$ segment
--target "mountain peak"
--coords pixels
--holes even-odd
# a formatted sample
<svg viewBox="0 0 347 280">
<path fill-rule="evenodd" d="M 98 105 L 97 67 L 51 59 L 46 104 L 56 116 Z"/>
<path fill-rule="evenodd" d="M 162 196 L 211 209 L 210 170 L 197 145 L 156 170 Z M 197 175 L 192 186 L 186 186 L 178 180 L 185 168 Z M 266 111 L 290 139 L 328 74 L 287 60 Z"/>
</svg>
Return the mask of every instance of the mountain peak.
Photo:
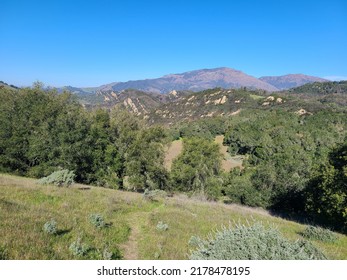
<svg viewBox="0 0 347 280">
<path fill-rule="evenodd" d="M 163 93 L 167 93 L 174 90 L 182 90 L 199 91 L 216 87 L 227 88 L 236 88 L 245 87 L 253 89 L 260 89 L 268 91 L 276 91 L 277 88 L 252 76 L 246 74 L 238 70 L 225 67 L 221 67 L 217 68 L 196 70 L 175 74 L 166 75 L 160 78 L 114 83 L 111 87 L 108 85 L 102 86 L 101 91 L 104 88 L 111 89 L 115 91 L 120 91 L 129 88 L 135 88 L 146 92 Z"/>
</svg>

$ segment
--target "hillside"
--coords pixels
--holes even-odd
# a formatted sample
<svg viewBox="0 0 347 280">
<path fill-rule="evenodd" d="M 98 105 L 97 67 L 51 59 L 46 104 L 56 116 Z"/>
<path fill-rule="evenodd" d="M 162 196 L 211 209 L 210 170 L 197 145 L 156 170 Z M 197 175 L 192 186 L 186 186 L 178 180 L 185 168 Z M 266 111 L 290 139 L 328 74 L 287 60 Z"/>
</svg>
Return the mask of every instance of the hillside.
<svg viewBox="0 0 347 280">
<path fill-rule="evenodd" d="M 0 232 L 1 236 L 0 245 L 0 255 L 9 259 L 103 259 L 105 251 L 113 253 L 113 258 L 136 259 L 186 259 L 190 249 L 188 242 L 192 235 L 204 237 L 210 232 L 234 221 L 245 223 L 256 221 L 261 221 L 265 224 L 274 224 L 288 238 L 294 240 L 303 238 L 300 234 L 304 229 L 304 225 L 271 216 L 267 211 L 232 205 L 200 201 L 188 198 L 182 195 L 172 197 L 160 198 L 154 201 L 144 199 L 141 194 L 94 187 L 77 184 L 69 188 L 37 185 L 37 180 L 0 174 Z M 347 237 L 339 234 L 339 240 L 334 243 L 314 242 L 330 259 L 347 259 Z M 70 244 L 78 239 L 89 248 L 87 254 L 81 257 L 74 256 L 69 249 Z M 100 213 L 108 225 L 104 228 L 97 229 L 90 223 L 89 218 L 92 213 Z M 49 235 L 43 231 L 43 224 L 55 218 L 59 230 L 57 235 Z M 159 231 L 156 226 L 160 221 L 168 225 L 168 231 Z"/>
<path fill-rule="evenodd" d="M 188 95 L 192 93 L 206 90 L 214 88 L 235 89 L 246 88 L 250 90 L 259 90 L 271 92 L 287 89 L 303 85 L 308 83 L 328 81 L 320 78 L 301 74 L 291 74 L 283 76 L 272 76 L 262 77 L 258 79 L 252 76 L 235 69 L 224 67 L 218 68 L 197 70 L 176 74 L 170 74 L 159 78 L 140 80 L 133 80 L 125 82 L 114 82 L 96 87 L 82 88 L 69 86 L 58 88 L 58 92 L 69 91 L 77 96 L 85 106 L 90 107 L 96 106 L 111 107 L 123 101 L 130 96 L 122 97 L 121 94 L 132 92 L 133 95 L 141 93 L 141 97 L 146 93 L 151 97 L 148 97 L 164 103 L 175 100 L 180 97 Z M 143 111 L 149 110 L 144 103 L 149 103 L 139 101 L 137 105 L 146 107 Z"/>
<path fill-rule="evenodd" d="M 0 88 L 13 89 L 18 89 L 18 87 L 15 87 L 17 86 L 7 84 L 6 82 L 0 81 Z"/>
<path fill-rule="evenodd" d="M 279 93 L 265 94 L 260 91 L 253 91 L 241 89 L 232 89 L 228 90 L 218 88 L 191 94 L 188 96 L 181 97 L 174 101 L 162 105 L 153 110 L 145 116 L 150 124 L 160 123 L 170 125 L 176 124 L 177 122 L 199 120 L 206 118 L 219 117 L 227 117 L 236 115 L 241 111 L 247 109 L 253 109 L 268 110 L 279 109 L 292 112 L 297 112 L 303 109 L 308 112 L 315 112 L 325 108 L 329 108 L 329 104 L 325 104 L 313 98 L 304 100 L 286 93 L 278 94 Z"/>
<path fill-rule="evenodd" d="M 297 94 L 303 93 L 308 94 L 317 95 L 338 94 L 342 94 L 347 95 L 347 81 L 338 81 L 340 82 L 334 81 L 336 82 L 316 82 L 303 85 L 302 86 L 289 89 L 287 92 Z"/>
<path fill-rule="evenodd" d="M 314 101 L 319 102 L 322 104 L 330 104 L 334 106 L 337 105 L 343 107 L 347 106 L 347 97 L 346 99 L 347 91 L 347 81 L 341 81 L 339 82 L 316 82 L 304 85 L 284 91 L 279 93 L 288 96 L 294 96 L 297 98 L 311 102 Z"/>
<path fill-rule="evenodd" d="M 164 103 L 167 97 L 152 93 L 148 93 L 138 90 L 128 89 L 120 92 L 108 91 L 98 91 L 95 93 L 90 93 L 84 94 L 78 93 L 77 96 L 80 101 L 84 106 L 89 108 L 96 107 L 111 108 L 116 106 L 120 106 L 137 115 L 148 113 L 151 109 L 155 108 Z"/>
<path fill-rule="evenodd" d="M 269 84 L 270 84 L 280 90 L 283 90 L 295 87 L 302 86 L 302 85 L 317 82 L 327 82 L 328 80 L 317 77 L 305 75 L 303 74 L 287 74 L 289 75 L 277 76 L 268 76 L 260 77 L 259 80 L 260 80 Z"/>
</svg>

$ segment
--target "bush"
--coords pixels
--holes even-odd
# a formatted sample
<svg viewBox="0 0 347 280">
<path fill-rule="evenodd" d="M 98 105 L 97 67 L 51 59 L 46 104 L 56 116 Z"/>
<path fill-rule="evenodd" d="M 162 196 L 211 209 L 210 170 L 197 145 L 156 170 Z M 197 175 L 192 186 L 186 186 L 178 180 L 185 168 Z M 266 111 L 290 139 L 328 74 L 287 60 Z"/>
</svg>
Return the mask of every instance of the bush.
<svg viewBox="0 0 347 280">
<path fill-rule="evenodd" d="M 59 186 L 57 187 L 65 186 L 67 187 L 74 183 L 74 179 L 75 175 L 73 171 L 70 171 L 66 169 L 58 171 L 56 171 L 49 175 L 49 176 L 39 179 L 38 183 L 41 184 L 51 184 Z"/>
<path fill-rule="evenodd" d="M 143 198 L 152 201 L 156 201 L 161 198 L 165 198 L 167 195 L 167 193 L 165 191 L 157 189 L 153 190 L 146 189 L 143 194 Z"/>
<path fill-rule="evenodd" d="M 57 224 L 55 220 L 53 219 L 49 221 L 44 224 L 43 228 L 44 232 L 48 233 L 49 234 L 53 235 L 57 233 Z"/>
<path fill-rule="evenodd" d="M 113 250 L 109 250 L 108 248 L 105 248 L 102 253 L 102 259 L 105 260 L 118 260 L 122 259 L 122 257 L 121 253 L 118 248 L 117 248 Z"/>
<path fill-rule="evenodd" d="M 206 241 L 193 236 L 189 242 L 196 249 L 190 254 L 190 259 L 203 260 L 298 260 L 321 259 L 327 259 L 322 252 L 321 252 L 310 243 L 302 240 L 294 241 L 290 241 L 284 238 L 277 229 L 272 227 L 266 228 L 261 223 L 256 223 L 251 226 L 247 226 L 239 224 L 232 228 L 231 226 L 228 228 L 223 227 L 221 231 L 217 231 L 214 236 L 211 235 Z"/>
<path fill-rule="evenodd" d="M 303 232 L 302 231 L 302 236 L 308 239 L 318 240 L 324 242 L 334 242 L 338 239 L 337 238 L 336 234 L 328 229 L 327 229 L 320 227 L 311 226 L 307 226 Z"/>
<path fill-rule="evenodd" d="M 159 221 L 156 227 L 157 230 L 160 231 L 164 231 L 168 230 L 169 227 L 168 224 L 166 224 L 161 221 Z"/>
<path fill-rule="evenodd" d="M 89 219 L 91 223 L 92 224 L 97 228 L 102 228 L 106 226 L 106 224 L 104 220 L 104 219 L 101 214 L 91 214 L 89 218 Z"/>
<path fill-rule="evenodd" d="M 71 245 L 69 247 L 70 252 L 75 256 L 79 257 L 83 256 L 87 254 L 89 250 L 89 246 L 83 243 L 81 243 L 81 239 L 79 237 L 75 242 L 71 243 Z"/>
</svg>

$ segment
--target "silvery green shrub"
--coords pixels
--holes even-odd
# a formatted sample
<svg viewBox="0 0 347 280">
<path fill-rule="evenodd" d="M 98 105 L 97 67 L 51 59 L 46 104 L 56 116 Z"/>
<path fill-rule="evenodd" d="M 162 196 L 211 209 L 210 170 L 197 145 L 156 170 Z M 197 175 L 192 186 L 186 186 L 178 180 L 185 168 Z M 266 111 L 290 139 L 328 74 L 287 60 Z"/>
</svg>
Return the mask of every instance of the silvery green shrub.
<svg viewBox="0 0 347 280">
<path fill-rule="evenodd" d="M 112 260 L 113 254 L 108 248 L 105 248 L 103 251 L 102 256 L 103 260 Z"/>
<path fill-rule="evenodd" d="M 120 260 L 122 259 L 122 255 L 120 251 L 117 247 L 115 247 L 112 249 L 108 248 L 110 247 L 105 247 L 104 250 L 100 251 L 100 258 L 104 260 Z"/>
<path fill-rule="evenodd" d="M 61 170 L 53 172 L 53 173 L 46 177 L 44 177 L 38 180 L 38 183 L 41 184 L 52 184 L 61 187 L 61 186 L 65 186 L 67 187 L 74 183 L 74 181 L 75 175 L 73 171 L 70 171 L 66 169 L 62 170 Z"/>
<path fill-rule="evenodd" d="M 160 231 L 164 231 L 168 230 L 169 227 L 168 224 L 165 223 L 161 221 L 159 221 L 156 227 L 157 230 Z"/>
<path fill-rule="evenodd" d="M 307 226 L 303 232 L 302 233 L 303 237 L 308 238 L 306 239 L 318 240 L 324 242 L 334 242 L 338 239 L 335 233 L 325 228 L 313 226 Z"/>
<path fill-rule="evenodd" d="M 45 232 L 49 234 L 53 235 L 57 233 L 57 224 L 55 220 L 53 219 L 51 219 L 51 220 L 45 223 L 43 227 L 44 232 Z"/>
<path fill-rule="evenodd" d="M 89 219 L 91 223 L 92 224 L 97 228 L 102 228 L 106 226 L 106 224 L 104 220 L 104 219 L 101 214 L 96 213 L 89 215 Z"/>
<path fill-rule="evenodd" d="M 168 195 L 167 194 L 165 191 L 157 189 L 153 190 L 146 189 L 143 194 L 143 198 L 150 201 L 155 201 L 159 199 L 160 198 L 164 198 Z"/>
<path fill-rule="evenodd" d="M 89 246 L 83 243 L 82 243 L 80 238 L 77 239 L 77 240 L 72 243 L 71 244 L 69 247 L 70 252 L 75 256 L 81 257 L 87 254 L 89 249 Z"/>
<path fill-rule="evenodd" d="M 197 260 L 299 260 L 322 259 L 326 259 L 323 253 L 308 242 L 303 240 L 291 241 L 283 237 L 278 230 L 273 227 L 266 228 L 260 223 L 256 223 L 250 226 L 238 224 L 234 226 L 224 227 L 212 234 L 205 240 L 199 238 L 194 236 L 190 239 L 189 244 L 195 249 L 191 252 L 190 259 Z"/>
</svg>

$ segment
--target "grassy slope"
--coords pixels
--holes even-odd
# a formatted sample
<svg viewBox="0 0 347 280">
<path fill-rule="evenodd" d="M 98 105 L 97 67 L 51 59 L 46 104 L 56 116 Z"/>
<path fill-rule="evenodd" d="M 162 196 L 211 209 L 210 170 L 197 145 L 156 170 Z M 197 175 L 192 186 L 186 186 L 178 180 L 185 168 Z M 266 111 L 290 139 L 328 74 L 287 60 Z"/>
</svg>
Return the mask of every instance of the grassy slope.
<svg viewBox="0 0 347 280">
<path fill-rule="evenodd" d="M 253 219 L 275 224 L 286 237 L 293 239 L 301 238 L 298 233 L 304 229 L 304 225 L 273 217 L 264 211 L 232 205 L 194 201 L 183 196 L 179 196 L 155 202 L 144 201 L 140 194 L 93 187 L 85 190 L 79 189 L 86 186 L 76 185 L 70 188 L 63 188 L 37 185 L 35 180 L 7 175 L 0 175 L 0 248 L 6 248 L 10 259 L 74 259 L 68 249 L 69 245 L 79 237 L 93 249 L 86 258 L 95 259 L 100 258 L 100 253 L 106 246 L 110 249 L 120 248 L 124 257 L 128 259 L 186 259 L 189 253 L 188 242 L 192 235 L 205 236 L 212 230 L 220 228 L 222 224 L 226 225 L 231 221 L 247 222 Z M 347 259 L 347 236 L 340 235 L 339 241 L 333 244 L 316 243 L 331 259 Z M 101 213 L 105 218 L 107 222 L 113 224 L 108 228 L 97 230 L 89 222 L 88 218 L 91 213 Z M 63 232 L 57 236 L 46 235 L 42 230 L 43 224 L 51 218 L 57 219 L 59 229 Z M 156 231 L 156 226 L 159 221 L 169 224 L 169 230 L 162 232 Z"/>
</svg>

